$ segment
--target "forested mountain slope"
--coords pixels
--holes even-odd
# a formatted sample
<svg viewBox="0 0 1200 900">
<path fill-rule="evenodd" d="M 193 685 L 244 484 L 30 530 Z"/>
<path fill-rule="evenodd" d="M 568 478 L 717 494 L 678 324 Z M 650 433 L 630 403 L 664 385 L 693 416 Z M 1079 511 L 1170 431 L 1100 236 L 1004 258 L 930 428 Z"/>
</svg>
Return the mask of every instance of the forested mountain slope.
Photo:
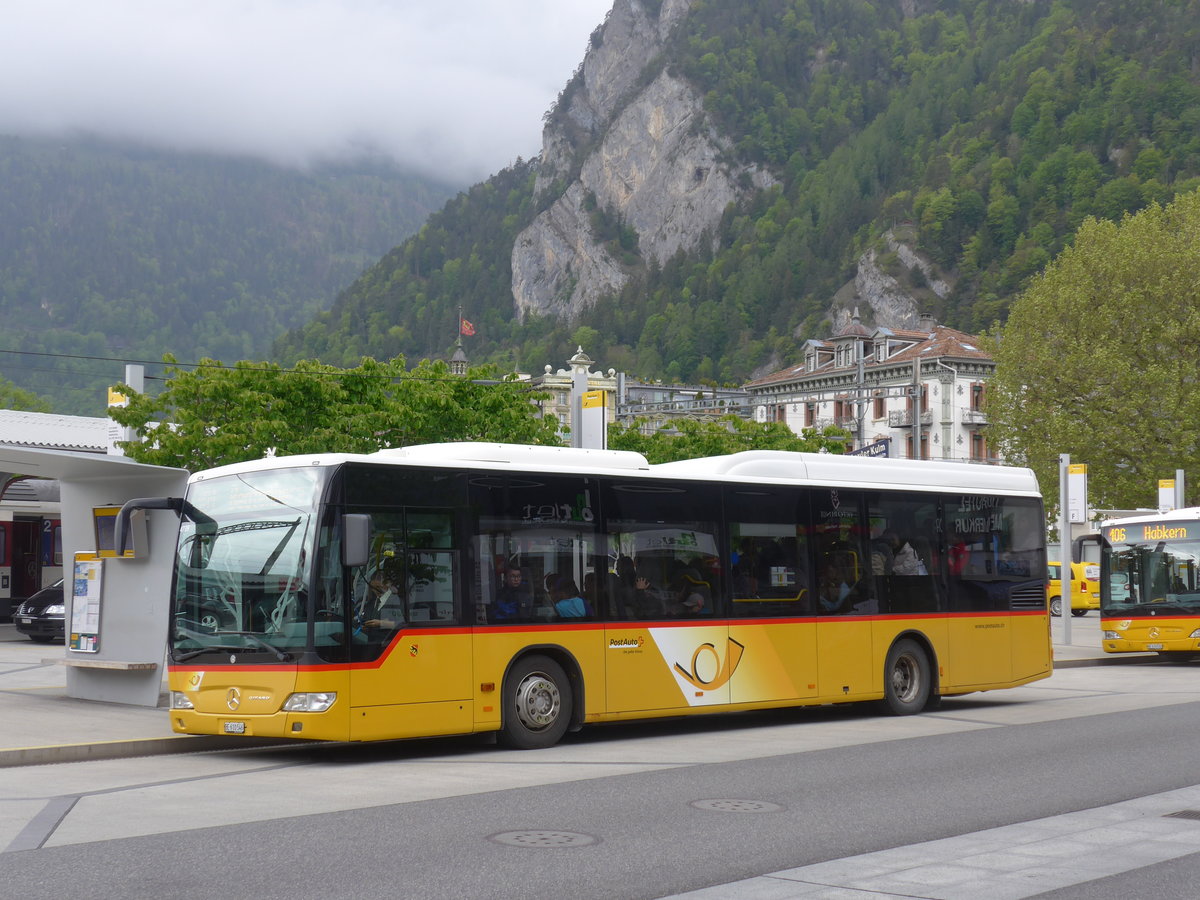
<svg viewBox="0 0 1200 900">
<path fill-rule="evenodd" d="M 0 136 L 0 350 L 157 360 L 167 351 L 186 362 L 209 356 L 228 362 L 266 357 L 280 332 L 307 321 L 392 246 L 407 238 L 453 190 L 380 164 L 329 167 L 303 172 L 252 160 L 135 149 L 82 140 L 44 142 Z M 104 386 L 124 378 L 121 365 L 0 353 L 0 375 L 51 400 L 57 412 L 97 415 L 105 404 Z M 63 371 L 94 373 L 77 377 L 64 376 Z"/>
<path fill-rule="evenodd" d="M 868 322 L 876 311 L 854 276 L 865 259 L 893 277 L 918 308 L 955 327 L 974 332 L 1002 319 L 1021 286 L 1065 245 L 1086 216 L 1114 218 L 1200 186 L 1200 0 L 738 0 L 617 0 L 582 64 L 546 118 L 543 152 L 458 196 L 346 290 L 330 309 L 277 342 L 278 357 L 352 364 L 362 355 L 444 356 L 455 338 L 458 306 L 477 328 L 466 346 L 473 362 L 491 359 L 528 369 L 561 362 L 579 341 L 597 362 L 641 376 L 733 382 L 797 357 L 800 339 L 825 335 L 834 302 L 862 302 Z"/>
</svg>

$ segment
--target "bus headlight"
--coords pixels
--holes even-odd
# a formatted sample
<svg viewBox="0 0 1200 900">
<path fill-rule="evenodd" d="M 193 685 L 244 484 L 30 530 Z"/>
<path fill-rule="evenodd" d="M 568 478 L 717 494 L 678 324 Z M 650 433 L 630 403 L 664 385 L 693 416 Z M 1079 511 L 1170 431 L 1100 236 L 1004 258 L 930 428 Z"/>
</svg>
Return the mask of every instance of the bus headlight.
<svg viewBox="0 0 1200 900">
<path fill-rule="evenodd" d="M 1200 629 L 1195 629 L 1188 637 L 1195 639 L 1200 638 Z"/>
<path fill-rule="evenodd" d="M 336 692 L 311 692 L 307 693 L 292 693 L 282 706 L 283 711 L 294 712 L 323 712 L 329 709 L 335 701 L 337 696 Z"/>
<path fill-rule="evenodd" d="M 1118 640 L 1122 639 L 1122 635 L 1118 632 L 1114 631 L 1102 631 L 1102 639 L 1107 640 Z"/>
<path fill-rule="evenodd" d="M 194 705 L 184 692 L 172 691 L 170 697 L 170 705 L 172 709 L 194 709 Z"/>
</svg>

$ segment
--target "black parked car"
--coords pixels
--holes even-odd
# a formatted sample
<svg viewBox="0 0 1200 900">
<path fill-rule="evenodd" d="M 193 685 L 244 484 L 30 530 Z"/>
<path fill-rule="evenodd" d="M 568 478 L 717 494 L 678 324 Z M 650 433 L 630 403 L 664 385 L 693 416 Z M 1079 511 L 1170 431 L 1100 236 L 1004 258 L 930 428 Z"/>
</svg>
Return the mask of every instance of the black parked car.
<svg viewBox="0 0 1200 900">
<path fill-rule="evenodd" d="M 57 583 L 41 590 L 16 606 L 13 613 L 13 618 L 17 631 L 28 636 L 34 641 L 44 643 L 63 642 L 65 637 L 65 613 L 63 581 L 59 579 Z"/>
</svg>

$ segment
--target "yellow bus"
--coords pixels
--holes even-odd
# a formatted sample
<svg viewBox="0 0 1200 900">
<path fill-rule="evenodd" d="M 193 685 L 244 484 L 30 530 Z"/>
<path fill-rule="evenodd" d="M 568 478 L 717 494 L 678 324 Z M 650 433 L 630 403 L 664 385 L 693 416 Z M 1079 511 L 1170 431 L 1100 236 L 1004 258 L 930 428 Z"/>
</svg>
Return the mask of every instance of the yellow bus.
<svg viewBox="0 0 1200 900">
<path fill-rule="evenodd" d="M 226 466 L 191 476 L 185 497 L 133 500 L 123 509 L 173 509 L 181 515 L 169 634 L 170 719 L 175 732 L 358 741 L 495 732 L 505 746 L 538 749 L 589 723 L 776 707 L 878 701 L 895 714 L 917 713 L 946 696 L 1022 685 L 1051 674 L 1043 507 L 1033 474 L 1025 469 L 760 451 L 653 466 L 631 452 L 453 442 L 350 455 L 275 458 Z"/>
<path fill-rule="evenodd" d="M 1109 653 L 1156 651 L 1161 654 L 1191 655 L 1200 653 L 1200 508 L 1188 508 L 1165 513 L 1126 517 L 1105 522 L 1101 529 L 1100 583 L 1102 646 Z"/>
</svg>

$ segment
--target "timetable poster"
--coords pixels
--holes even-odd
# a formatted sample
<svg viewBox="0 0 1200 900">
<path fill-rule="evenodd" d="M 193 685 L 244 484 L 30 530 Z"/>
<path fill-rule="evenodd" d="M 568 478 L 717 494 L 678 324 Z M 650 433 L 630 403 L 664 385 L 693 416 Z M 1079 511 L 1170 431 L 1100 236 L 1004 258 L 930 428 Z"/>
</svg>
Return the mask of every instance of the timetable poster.
<svg viewBox="0 0 1200 900">
<path fill-rule="evenodd" d="M 90 554 L 76 554 L 72 580 L 69 649 L 73 651 L 98 653 L 102 592 L 103 561 Z"/>
</svg>

